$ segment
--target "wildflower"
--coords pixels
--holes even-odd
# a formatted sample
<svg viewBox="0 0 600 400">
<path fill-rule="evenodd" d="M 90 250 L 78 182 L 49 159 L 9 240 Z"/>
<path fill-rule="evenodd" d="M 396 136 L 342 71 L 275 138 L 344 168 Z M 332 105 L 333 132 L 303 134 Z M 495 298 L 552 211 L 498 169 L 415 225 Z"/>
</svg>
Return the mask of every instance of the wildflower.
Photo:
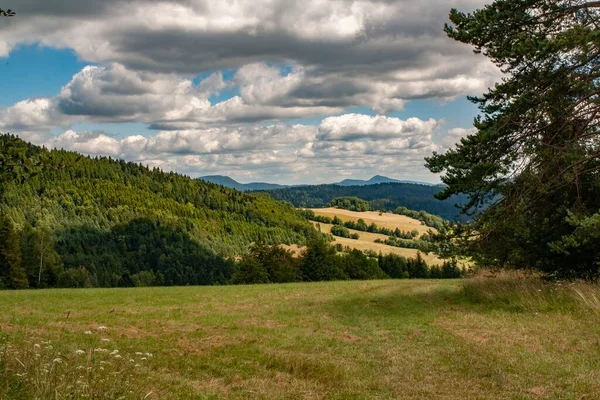
<svg viewBox="0 0 600 400">
<path fill-rule="evenodd" d="M 36 358 L 40 358 L 42 356 L 38 353 L 36 353 L 35 356 Z"/>
<path fill-rule="evenodd" d="M 128 360 L 131 362 L 129 363 L 135 363 L 135 360 L 133 359 Z"/>
<path fill-rule="evenodd" d="M 114 358 L 119 359 L 121 359 L 123 357 L 118 354 L 114 356 Z"/>
<path fill-rule="evenodd" d="M 153 356 L 153 354 L 151 353 L 145 353 L 145 354 L 148 358 L 152 358 Z"/>
<path fill-rule="evenodd" d="M 135 364 L 134 368 L 135 366 L 136 368 L 141 366 L 139 365 L 141 364 Z"/>
<path fill-rule="evenodd" d="M 77 355 L 82 355 L 86 353 L 84 352 L 86 351 L 79 349 L 75 351 L 76 356 Z"/>
<path fill-rule="evenodd" d="M 94 352 L 102 352 L 100 353 L 108 352 L 108 350 L 103 348 L 98 348 L 94 349 Z"/>
<path fill-rule="evenodd" d="M 104 342 L 110 342 L 110 339 L 106 338 L 102 338 L 101 341 Z"/>
<path fill-rule="evenodd" d="M 142 356 L 144 354 L 141 352 L 136 352 L 135 354 L 138 356 Z"/>
<path fill-rule="evenodd" d="M 47 350 L 53 350 L 53 346 L 49 345 L 44 348 Z"/>
<path fill-rule="evenodd" d="M 84 334 L 87 335 L 92 335 L 92 332 L 88 330 L 89 331 L 85 331 Z"/>
<path fill-rule="evenodd" d="M 119 350 L 114 350 L 114 351 L 109 354 L 112 355 L 113 355 L 113 356 L 119 353 Z"/>
<path fill-rule="evenodd" d="M 146 357 L 142 357 L 141 360 L 144 361 L 148 359 Z"/>
<path fill-rule="evenodd" d="M 53 360 L 53 364 L 54 363 L 60 364 L 62 362 L 61 358 L 56 358 Z"/>
<path fill-rule="evenodd" d="M 39 349 L 41 346 L 40 345 L 36 343 L 35 345 L 34 343 L 34 348 Z"/>
<path fill-rule="evenodd" d="M 97 330 L 107 330 L 108 328 L 106 326 L 102 325 L 100 326 L 99 327 L 98 325 Z"/>
</svg>

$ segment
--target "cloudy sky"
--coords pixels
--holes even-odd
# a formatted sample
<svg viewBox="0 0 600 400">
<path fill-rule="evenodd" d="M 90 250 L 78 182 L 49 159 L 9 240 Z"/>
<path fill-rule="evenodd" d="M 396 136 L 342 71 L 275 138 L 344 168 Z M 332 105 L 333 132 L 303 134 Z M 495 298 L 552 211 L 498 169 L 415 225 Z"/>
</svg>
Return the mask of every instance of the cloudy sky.
<svg viewBox="0 0 600 400">
<path fill-rule="evenodd" d="M 187 0 L 171 1 L 139 0 L 0 0 L 0 7 L 17 10 L 17 17 L 0 19 L 0 131 L 14 133 L 34 143 L 96 155 L 108 155 L 197 176 L 222 173 L 243 182 L 318 183 L 383 174 L 396 178 L 438 182 L 439 178 L 425 170 L 423 157 L 448 148 L 469 132 L 477 109 L 466 100 L 466 95 L 479 95 L 501 78 L 499 71 L 482 56 L 473 54 L 470 47 L 448 39 L 442 31 L 451 7 L 469 12 L 484 5 L 486 0 Z"/>
</svg>

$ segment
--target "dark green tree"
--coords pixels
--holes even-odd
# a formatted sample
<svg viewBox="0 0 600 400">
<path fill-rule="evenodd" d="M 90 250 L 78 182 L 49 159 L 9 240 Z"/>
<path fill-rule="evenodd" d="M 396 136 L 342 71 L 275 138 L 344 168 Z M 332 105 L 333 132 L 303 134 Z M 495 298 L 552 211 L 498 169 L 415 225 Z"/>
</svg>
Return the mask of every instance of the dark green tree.
<svg viewBox="0 0 600 400">
<path fill-rule="evenodd" d="M 597 278 L 600 266 L 600 245 L 588 235 L 597 224 L 600 207 L 600 138 L 598 128 L 600 109 L 600 2 L 580 0 L 497 0 L 484 8 L 468 14 L 452 9 L 446 31 L 452 39 L 474 46 L 476 52 L 482 53 L 504 71 L 505 79 L 481 97 L 470 98 L 480 108 L 481 114 L 475 121 L 476 133 L 464 138 L 455 148 L 427 159 L 427 166 L 433 173 L 442 173 L 442 180 L 447 186 L 437 197 L 445 200 L 456 194 L 468 194 L 468 200 L 462 207 L 463 212 L 477 216 L 473 224 L 452 227 L 450 234 L 456 251 L 470 254 L 481 264 L 521 268 L 536 268 L 548 273 L 569 277 Z"/>
<path fill-rule="evenodd" d="M 21 289 L 29 287 L 26 273 L 22 265 L 22 260 L 18 233 L 15 228 L 13 223 L 7 216 L 0 216 L 0 287 L 4 287 L 10 289 Z"/>
<path fill-rule="evenodd" d="M 342 270 L 340 263 L 340 257 L 336 256 L 335 248 L 330 246 L 328 242 L 321 238 L 310 240 L 300 259 L 301 277 L 306 281 L 325 281 L 341 279 L 347 279 Z"/>
<path fill-rule="evenodd" d="M 255 258 L 250 255 L 245 255 L 240 261 L 237 266 L 237 270 L 233 275 L 230 282 L 233 284 L 252 284 L 269 283 L 269 276 L 265 267 Z"/>
</svg>

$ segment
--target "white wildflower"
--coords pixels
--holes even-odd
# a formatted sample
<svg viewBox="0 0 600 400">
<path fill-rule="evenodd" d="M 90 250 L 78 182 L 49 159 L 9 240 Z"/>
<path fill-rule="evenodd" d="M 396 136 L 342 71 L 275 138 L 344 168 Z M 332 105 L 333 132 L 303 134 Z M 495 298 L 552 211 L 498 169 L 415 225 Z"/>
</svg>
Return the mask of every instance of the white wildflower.
<svg viewBox="0 0 600 400">
<path fill-rule="evenodd" d="M 101 341 L 104 342 L 110 342 L 110 339 L 106 338 L 102 338 Z"/>
<path fill-rule="evenodd" d="M 79 349 L 75 351 L 76 356 L 77 355 L 82 355 L 86 353 L 84 352 L 86 351 Z"/>
<path fill-rule="evenodd" d="M 122 356 L 118 354 L 114 356 L 114 358 L 119 359 L 123 358 L 122 357 Z"/>
<path fill-rule="evenodd" d="M 140 367 L 140 364 L 135 364 L 135 367 Z"/>
<path fill-rule="evenodd" d="M 87 335 L 92 335 L 92 332 L 88 330 L 89 331 L 85 331 L 84 334 Z"/>
<path fill-rule="evenodd" d="M 108 350 L 103 348 L 98 348 L 94 349 L 94 352 L 99 352 L 101 353 L 108 352 Z"/>
<path fill-rule="evenodd" d="M 138 356 L 142 356 L 144 354 L 141 352 L 136 352 L 135 354 Z"/>
<path fill-rule="evenodd" d="M 119 353 L 119 350 L 115 350 L 111 352 L 110 355 L 114 355 L 113 356 Z"/>
<path fill-rule="evenodd" d="M 41 347 L 40 344 L 36 344 L 38 343 L 34 344 L 34 348 L 39 349 Z"/>
<path fill-rule="evenodd" d="M 144 361 L 148 359 L 146 357 L 142 357 L 141 360 Z"/>
<path fill-rule="evenodd" d="M 135 360 L 133 359 L 128 360 L 131 362 L 129 363 L 135 363 Z"/>
<path fill-rule="evenodd" d="M 58 364 L 62 362 L 62 359 L 60 358 L 55 358 L 53 361 L 53 363 L 58 363 Z"/>
<path fill-rule="evenodd" d="M 145 354 L 148 358 L 152 358 L 153 356 L 153 354 L 151 353 L 145 353 Z"/>
<path fill-rule="evenodd" d="M 98 325 L 97 330 L 107 330 L 108 328 L 106 326 L 102 325 L 100 326 L 99 327 Z"/>
</svg>

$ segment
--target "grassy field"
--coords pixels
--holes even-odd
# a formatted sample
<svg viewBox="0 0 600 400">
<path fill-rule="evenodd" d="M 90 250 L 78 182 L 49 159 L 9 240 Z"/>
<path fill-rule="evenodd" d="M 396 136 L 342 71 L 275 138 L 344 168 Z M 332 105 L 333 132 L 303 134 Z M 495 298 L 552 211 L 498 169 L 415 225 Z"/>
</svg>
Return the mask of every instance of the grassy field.
<svg viewBox="0 0 600 400">
<path fill-rule="evenodd" d="M 524 280 L 508 281 L 482 279 L 478 282 L 452 281 L 392 281 L 342 282 L 231 287 L 202 287 L 60 290 L 0 292 L 0 399 L 16 399 L 41 398 L 87 397 L 166 399 L 411 399 L 567 399 L 596 398 L 600 390 L 600 310 L 597 287 L 529 284 Z"/>
<path fill-rule="evenodd" d="M 404 231 L 411 231 L 416 229 L 419 233 L 421 235 L 435 229 L 423 225 L 420 221 L 406 216 L 389 213 L 381 213 L 374 211 L 358 212 L 335 208 L 313 208 L 312 211 L 317 215 L 333 218 L 335 215 L 343 221 L 357 221 L 362 218 L 367 224 L 375 223 L 380 227 L 392 229 L 398 228 Z"/>
<path fill-rule="evenodd" d="M 384 254 L 395 254 L 410 258 L 415 258 L 420 250 L 414 249 L 402 248 L 388 245 L 381 243 L 375 243 L 376 239 L 386 240 L 388 238 L 386 235 L 360 231 L 349 229 L 350 233 L 356 233 L 359 235 L 359 239 L 353 239 L 334 236 L 336 242 L 348 247 L 360 250 L 371 250 L 378 253 L 381 252 Z M 430 265 L 442 264 L 442 261 L 432 253 L 426 254 L 421 252 L 423 259 Z M 322 232 L 329 233 L 333 225 L 324 223 L 314 222 L 315 226 L 319 226 Z"/>
</svg>

